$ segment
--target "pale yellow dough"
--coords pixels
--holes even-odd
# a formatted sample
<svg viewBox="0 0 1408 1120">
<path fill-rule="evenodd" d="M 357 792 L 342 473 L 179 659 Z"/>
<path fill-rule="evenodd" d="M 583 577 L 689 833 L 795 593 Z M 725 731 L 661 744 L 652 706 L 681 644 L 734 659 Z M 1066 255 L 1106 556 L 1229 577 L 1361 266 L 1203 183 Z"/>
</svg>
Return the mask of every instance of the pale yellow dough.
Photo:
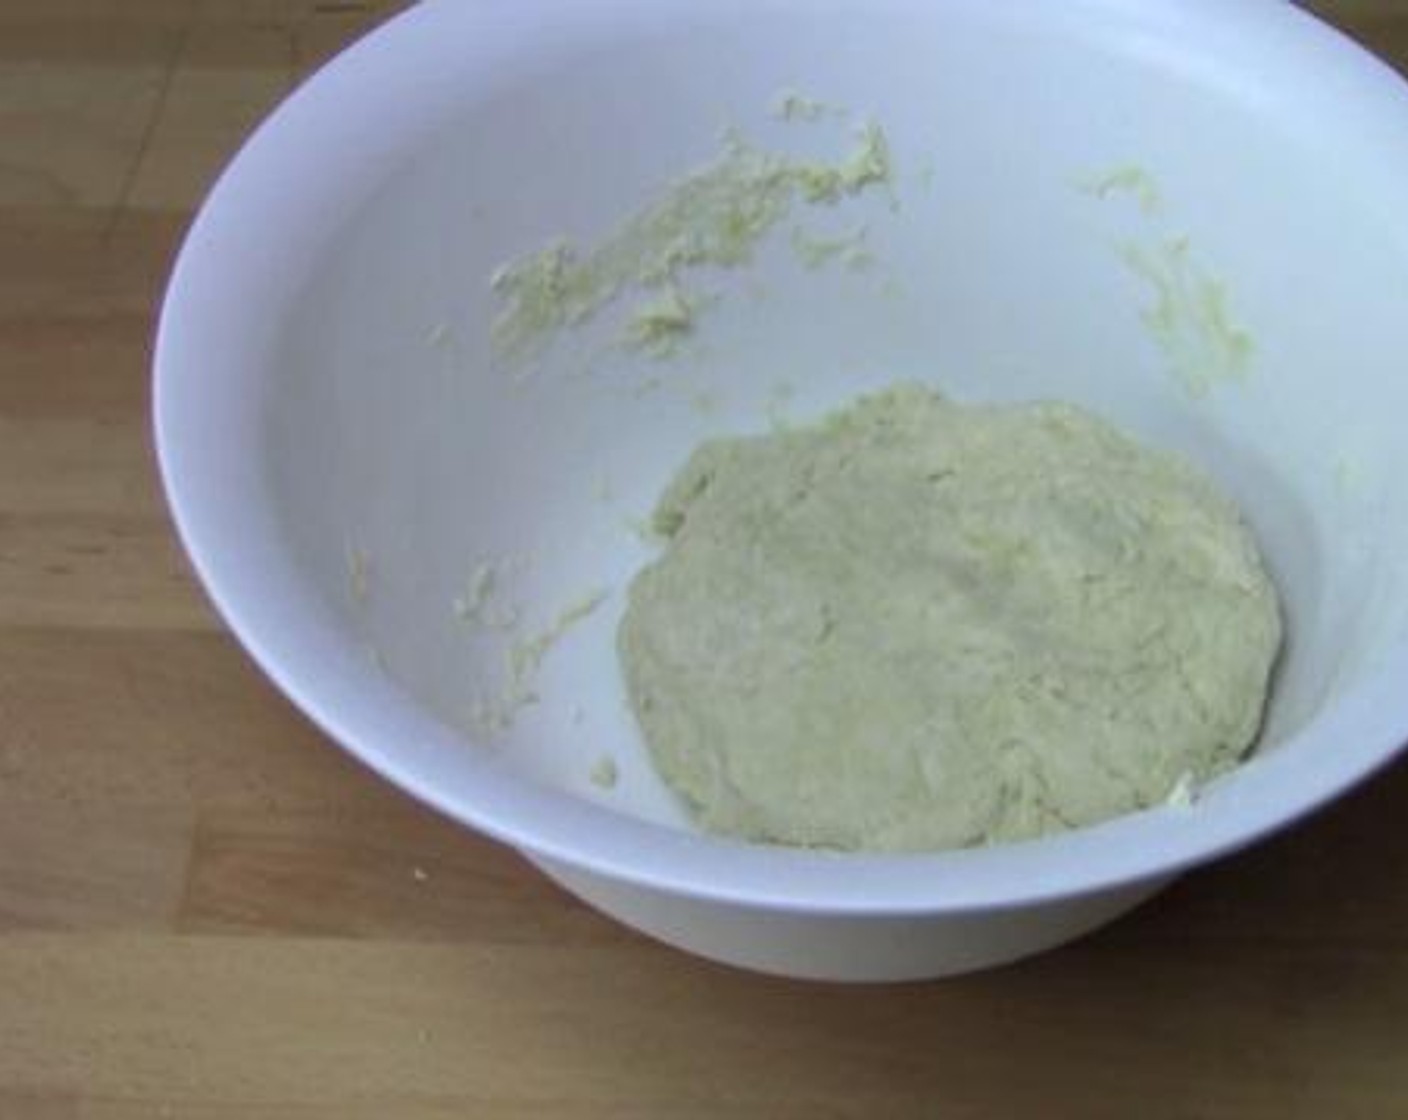
<svg viewBox="0 0 1408 1120">
<path fill-rule="evenodd" d="M 695 453 L 659 503 L 654 525 L 669 540 L 662 556 L 635 578 L 618 640 L 629 695 L 659 772 L 707 829 L 759 841 L 847 849 L 940 849 L 1022 839 L 1163 803 L 1180 784 L 1201 783 L 1236 764 L 1254 743 L 1282 634 L 1277 597 L 1239 512 L 1201 473 L 1171 455 L 1143 448 L 1090 414 L 1068 405 L 962 406 L 907 384 L 861 400 L 817 427 L 706 444 Z"/>
</svg>

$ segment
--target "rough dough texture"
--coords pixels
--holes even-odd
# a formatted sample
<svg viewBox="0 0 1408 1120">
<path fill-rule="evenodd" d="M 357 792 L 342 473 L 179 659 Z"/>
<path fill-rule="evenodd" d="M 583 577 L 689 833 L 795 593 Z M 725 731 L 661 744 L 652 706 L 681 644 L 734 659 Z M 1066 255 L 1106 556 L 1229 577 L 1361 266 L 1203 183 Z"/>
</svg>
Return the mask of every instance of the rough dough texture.
<svg viewBox="0 0 1408 1120">
<path fill-rule="evenodd" d="M 1163 801 L 1190 776 L 1199 783 L 1235 765 L 1255 740 L 1282 631 L 1276 594 L 1236 508 L 1202 475 L 1172 455 L 1146 450 L 1088 413 L 1064 404 L 963 407 L 919 386 L 901 386 L 862 400 L 814 428 L 702 445 L 662 497 L 654 518 L 668 548 L 634 580 L 618 640 L 629 695 L 659 771 L 707 829 L 760 841 L 844 849 L 922 850 L 1015 840 L 1094 822 Z"/>
</svg>

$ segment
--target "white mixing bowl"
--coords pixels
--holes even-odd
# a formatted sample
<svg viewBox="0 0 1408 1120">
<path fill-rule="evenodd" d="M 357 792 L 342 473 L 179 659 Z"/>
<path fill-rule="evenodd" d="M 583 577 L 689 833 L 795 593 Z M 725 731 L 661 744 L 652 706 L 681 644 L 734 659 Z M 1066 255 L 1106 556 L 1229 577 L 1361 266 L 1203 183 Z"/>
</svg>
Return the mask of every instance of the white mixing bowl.
<svg viewBox="0 0 1408 1120">
<path fill-rule="evenodd" d="M 163 311 L 156 356 L 156 428 L 164 477 L 184 542 L 222 614 L 269 676 L 340 744 L 410 794 L 515 847 L 580 897 L 659 938 L 724 961 L 797 976 L 856 979 L 927 977 L 990 965 L 1057 944 L 1124 912 L 1185 870 L 1301 817 L 1386 763 L 1408 737 L 1408 502 L 1401 435 L 1408 408 L 1408 92 L 1394 74 L 1302 11 L 1274 0 L 946 0 L 571 0 L 470 4 L 441 0 L 412 9 L 336 60 L 273 114 L 221 178 L 189 234 Z M 627 581 L 652 552 L 629 528 L 700 439 L 817 414 L 865 389 L 903 378 L 927 379 L 960 399 L 1064 398 L 1090 406 L 1152 442 L 1180 449 L 1219 477 L 1254 522 L 1286 602 L 1289 634 L 1260 750 L 1188 807 L 1164 806 L 1040 842 L 928 855 L 854 855 L 753 846 L 695 833 L 655 777 L 623 699 L 613 642 Z M 854 122 L 872 118 L 885 128 L 894 157 L 894 188 L 795 212 L 751 266 L 703 277 L 716 297 L 680 358 L 661 364 L 608 347 L 608 327 L 571 332 L 524 373 L 495 362 L 487 334 L 498 307 L 487 280 L 501 262 L 567 234 L 590 244 L 673 179 L 713 158 L 729 122 L 767 148 L 829 155 L 846 150 Z M 501 735 L 486 734 L 509 650 L 597 587 L 610 597 L 545 650 L 532 681 L 538 695 Z M 802 268 L 786 244 L 793 221 L 833 230 L 866 224 L 870 268 Z M 499 629 L 455 616 L 481 562 L 495 570 Z M 786 122 L 768 109 L 788 86 L 854 112 Z M 591 779 L 605 757 L 620 771 L 614 789 Z"/>
</svg>

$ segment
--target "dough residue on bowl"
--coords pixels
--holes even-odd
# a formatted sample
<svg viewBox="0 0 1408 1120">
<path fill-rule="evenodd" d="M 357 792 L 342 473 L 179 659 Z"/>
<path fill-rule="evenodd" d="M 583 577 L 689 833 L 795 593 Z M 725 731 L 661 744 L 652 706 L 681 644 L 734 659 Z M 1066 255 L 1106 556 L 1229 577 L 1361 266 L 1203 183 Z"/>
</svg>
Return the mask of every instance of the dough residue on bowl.
<svg viewBox="0 0 1408 1120">
<path fill-rule="evenodd" d="M 919 386 L 905 385 L 863 399 L 817 426 L 703 444 L 668 488 L 653 517 L 666 552 L 636 577 L 617 639 L 630 699 L 659 772 L 707 829 L 761 841 L 842 849 L 923 850 L 1018 840 L 1162 803 L 1234 766 L 1255 741 L 1282 630 L 1276 593 L 1237 509 L 1206 477 L 1173 455 L 1144 448 L 1094 416 L 1068 405 L 961 406 Z"/>
<path fill-rule="evenodd" d="M 703 269 L 730 269 L 749 264 L 759 243 L 799 205 L 831 206 L 892 181 L 892 161 L 885 133 L 872 121 L 859 126 L 850 150 L 833 161 L 805 159 L 757 147 L 733 129 L 725 134 L 722 153 L 713 161 L 661 189 L 650 203 L 590 247 L 563 238 L 499 267 L 490 284 L 503 307 L 492 328 L 495 351 L 505 360 L 519 365 L 565 330 L 585 323 L 627 293 L 636 301 L 627 311 L 619 342 L 657 360 L 674 357 L 681 342 L 693 333 L 700 311 L 713 301 L 689 287 L 689 275 Z M 800 246 L 796 251 L 812 268 L 834 257 L 863 260 L 863 231 L 824 259 Z M 787 118 L 802 117 L 818 104 L 791 94 Z"/>
<path fill-rule="evenodd" d="M 1244 382 L 1249 375 L 1255 347 L 1251 334 L 1233 318 L 1226 287 L 1206 271 L 1193 256 L 1188 237 L 1174 237 L 1152 247 L 1131 244 L 1124 246 L 1121 253 L 1128 269 L 1148 286 L 1153 297 L 1141 315 L 1146 328 L 1164 354 L 1172 372 L 1191 396 L 1199 399 L 1221 384 Z"/>
<path fill-rule="evenodd" d="M 1234 311 L 1230 289 L 1195 252 L 1191 236 L 1170 227 L 1163 189 L 1152 172 L 1138 163 L 1128 163 L 1080 182 L 1080 189 L 1099 200 L 1128 199 L 1135 203 L 1148 228 L 1136 237 L 1119 240 L 1118 253 L 1125 268 L 1147 289 L 1141 316 L 1145 330 L 1161 352 L 1170 372 L 1192 398 L 1204 398 L 1217 388 L 1248 381 L 1256 351 L 1254 336 Z"/>
<path fill-rule="evenodd" d="M 473 569 L 462 594 L 455 597 L 452 606 L 455 619 L 473 633 L 492 633 L 502 641 L 503 676 L 496 690 L 483 681 L 471 708 L 470 721 L 476 733 L 488 741 L 511 729 L 520 711 L 538 701 L 538 677 L 544 661 L 571 630 L 590 616 L 609 598 L 610 590 L 600 587 L 578 597 L 536 630 L 526 629 L 521 605 L 502 602 L 501 588 L 505 568 L 526 567 L 527 557 L 519 557 L 516 563 L 502 563 L 482 558 Z"/>
</svg>

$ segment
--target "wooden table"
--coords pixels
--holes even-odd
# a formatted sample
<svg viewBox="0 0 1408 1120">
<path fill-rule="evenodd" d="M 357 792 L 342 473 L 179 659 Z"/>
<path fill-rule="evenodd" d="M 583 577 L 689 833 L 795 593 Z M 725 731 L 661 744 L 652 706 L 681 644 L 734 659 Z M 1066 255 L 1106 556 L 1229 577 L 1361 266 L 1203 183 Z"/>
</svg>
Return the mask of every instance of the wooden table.
<svg viewBox="0 0 1408 1120">
<path fill-rule="evenodd" d="M 155 308 L 176 240 L 214 170 L 294 79 L 396 4 L 281 0 L 0 0 L 0 1120 L 163 1117 L 331 1120 L 474 1117 L 1207 1116 L 1408 1117 L 1408 767 L 1399 767 L 1303 829 L 1194 876 L 1112 929 L 1056 953 L 992 974 L 918 987 L 841 989 L 770 980 L 712 966 L 650 943 L 565 897 L 513 855 L 425 812 L 335 751 L 266 684 L 210 614 L 176 547 L 154 477 L 147 423 L 148 350 Z M 1408 63 L 1408 2 L 1348 0 L 1325 8 L 1379 50 Z"/>
</svg>

